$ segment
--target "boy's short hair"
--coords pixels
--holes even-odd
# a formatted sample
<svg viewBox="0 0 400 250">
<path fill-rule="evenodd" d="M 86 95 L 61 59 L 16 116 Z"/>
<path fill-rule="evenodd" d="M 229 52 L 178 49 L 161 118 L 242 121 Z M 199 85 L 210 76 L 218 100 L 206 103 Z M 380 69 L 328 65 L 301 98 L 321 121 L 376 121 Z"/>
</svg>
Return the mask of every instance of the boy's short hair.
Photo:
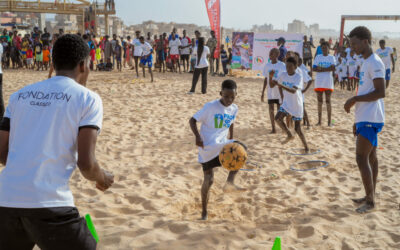
<svg viewBox="0 0 400 250">
<path fill-rule="evenodd" d="M 222 90 L 226 89 L 231 90 L 235 90 L 237 89 L 237 85 L 236 82 L 230 79 L 226 80 L 225 79 L 222 83 L 221 88 Z"/>
<path fill-rule="evenodd" d="M 384 41 L 383 39 L 379 41 L 380 45 L 382 43 L 385 43 L 385 39 Z"/>
<path fill-rule="evenodd" d="M 286 63 L 291 63 L 295 65 L 293 66 L 297 66 L 297 62 L 295 58 L 293 57 L 289 57 L 286 59 Z"/>
<path fill-rule="evenodd" d="M 55 70 L 73 70 L 80 63 L 86 59 L 89 55 L 89 48 L 84 40 L 80 36 L 71 34 L 67 34 L 59 37 L 55 43 L 52 53 L 53 62 Z"/>
<path fill-rule="evenodd" d="M 363 26 L 358 26 L 352 30 L 349 35 L 349 38 L 356 37 L 361 40 L 367 39 L 369 44 L 371 44 L 371 38 L 372 36 L 370 31 L 367 27 Z"/>
<path fill-rule="evenodd" d="M 278 48 L 273 48 L 270 50 L 270 54 L 274 52 L 275 52 L 279 54 L 280 54 L 280 52 Z"/>
<path fill-rule="evenodd" d="M 329 42 L 325 41 L 321 43 L 321 47 L 324 46 L 325 46 L 329 47 L 329 45 L 330 47 Z"/>
</svg>

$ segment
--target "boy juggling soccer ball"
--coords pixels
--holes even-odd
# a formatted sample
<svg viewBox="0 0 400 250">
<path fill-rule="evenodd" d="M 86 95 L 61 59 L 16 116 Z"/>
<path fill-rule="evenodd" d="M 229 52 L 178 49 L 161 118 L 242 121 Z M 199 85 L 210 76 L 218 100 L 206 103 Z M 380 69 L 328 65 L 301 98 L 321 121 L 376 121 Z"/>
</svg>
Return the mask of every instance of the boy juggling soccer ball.
<svg viewBox="0 0 400 250">
<path fill-rule="evenodd" d="M 201 190 L 202 206 L 202 214 L 201 219 L 206 220 L 208 215 L 207 210 L 207 206 L 209 198 L 209 191 L 214 179 L 214 173 L 213 168 L 222 166 L 219 160 L 219 154 L 225 145 L 234 142 L 233 137 L 233 124 L 237 115 L 238 109 L 237 105 L 233 103 L 237 94 L 237 84 L 232 80 L 225 80 L 222 84 L 221 93 L 220 91 L 221 98 L 205 104 L 203 108 L 194 115 L 189 121 L 191 129 L 196 138 L 196 144 L 199 148 L 198 161 L 202 164 L 204 176 L 204 179 Z M 224 188 L 231 189 L 244 190 L 234 185 L 234 180 L 238 171 L 230 171 L 227 179 L 227 183 Z M 201 122 L 201 128 L 199 133 L 197 126 L 197 122 Z M 229 140 L 228 137 L 228 131 L 229 133 Z"/>
<path fill-rule="evenodd" d="M 282 143 L 285 144 L 294 138 L 290 131 L 286 125 L 283 120 L 285 116 L 291 115 L 295 123 L 295 131 L 299 136 L 304 146 L 305 152 L 310 152 L 304 135 L 301 129 L 301 122 L 303 118 L 303 98 L 302 94 L 303 86 L 303 81 L 301 73 L 296 73 L 297 63 L 296 59 L 292 57 L 286 58 L 286 72 L 281 73 L 278 78 L 278 82 L 274 82 L 284 91 L 283 98 L 283 102 L 275 118 L 278 124 L 287 134 L 287 139 Z"/>
<path fill-rule="evenodd" d="M 280 107 L 280 102 L 281 98 L 278 85 L 277 87 L 273 82 L 272 79 L 277 79 L 280 73 L 286 71 L 286 65 L 282 62 L 277 60 L 280 54 L 279 49 L 273 48 L 270 52 L 269 56 L 271 61 L 266 64 L 264 69 L 263 74 L 265 78 L 263 87 L 262 92 L 261 101 L 264 102 L 264 95 L 266 87 L 268 86 L 267 94 L 268 98 L 269 112 L 271 123 L 272 129 L 271 133 L 276 133 L 274 115 L 275 117 L 274 110 L 275 103 L 278 111 Z"/>
<path fill-rule="evenodd" d="M 378 171 L 378 162 L 376 150 L 378 143 L 378 134 L 382 129 L 384 125 L 385 114 L 383 97 L 385 99 L 385 66 L 381 59 L 378 55 L 373 53 L 371 45 L 371 33 L 367 27 L 360 26 L 353 29 L 349 36 L 352 49 L 357 54 L 363 57 L 364 61 L 360 69 L 360 73 L 359 86 L 357 95 L 347 100 L 344 106 L 345 111 L 349 113 L 351 108 L 355 105 L 355 122 L 353 128 L 354 135 L 357 136 L 356 145 L 356 161 L 361 174 L 363 185 L 365 190 L 366 196 L 360 199 L 352 199 L 356 203 L 364 204 L 355 210 L 359 213 L 363 213 L 367 212 L 375 207 L 375 193 Z"/>
</svg>

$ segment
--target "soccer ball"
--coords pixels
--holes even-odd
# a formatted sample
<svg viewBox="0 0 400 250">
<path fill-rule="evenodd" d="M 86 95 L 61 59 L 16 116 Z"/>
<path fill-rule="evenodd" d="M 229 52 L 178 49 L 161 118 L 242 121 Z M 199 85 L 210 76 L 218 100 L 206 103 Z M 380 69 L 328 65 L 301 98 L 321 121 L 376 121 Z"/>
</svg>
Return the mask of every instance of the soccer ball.
<svg viewBox="0 0 400 250">
<path fill-rule="evenodd" d="M 245 164 L 248 157 L 247 154 L 246 150 L 241 144 L 237 143 L 231 143 L 226 145 L 225 145 L 219 155 L 219 159 L 222 166 L 228 170 L 231 171 L 236 171 L 241 169 Z"/>
</svg>

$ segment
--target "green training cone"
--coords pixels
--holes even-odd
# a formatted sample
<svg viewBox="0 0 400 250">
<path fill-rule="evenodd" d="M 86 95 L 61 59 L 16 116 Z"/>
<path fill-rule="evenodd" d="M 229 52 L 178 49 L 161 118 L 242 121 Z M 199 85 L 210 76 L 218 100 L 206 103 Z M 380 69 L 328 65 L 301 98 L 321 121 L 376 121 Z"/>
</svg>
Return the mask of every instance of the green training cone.
<svg viewBox="0 0 400 250">
<path fill-rule="evenodd" d="M 85 219 L 87 223 L 87 225 L 92 235 L 96 241 L 97 243 L 99 240 L 99 238 L 97 234 L 96 230 L 89 214 L 86 214 L 85 217 Z"/>
<path fill-rule="evenodd" d="M 272 248 L 272 250 L 281 250 L 281 239 L 280 237 L 276 237 L 274 244 Z"/>
</svg>

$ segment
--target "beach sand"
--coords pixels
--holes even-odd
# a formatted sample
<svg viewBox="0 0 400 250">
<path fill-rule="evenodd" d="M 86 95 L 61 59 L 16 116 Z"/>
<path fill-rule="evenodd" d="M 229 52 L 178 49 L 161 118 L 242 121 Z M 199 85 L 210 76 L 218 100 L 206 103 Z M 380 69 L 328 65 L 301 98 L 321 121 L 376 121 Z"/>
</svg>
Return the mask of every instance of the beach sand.
<svg viewBox="0 0 400 250">
<path fill-rule="evenodd" d="M 326 110 L 324 105 L 322 127 L 312 126 L 310 130 L 304 129 L 306 138 L 311 148 L 321 150 L 320 154 L 305 156 L 291 156 L 286 153 L 290 150 L 302 147 L 298 137 L 285 146 L 280 145 L 284 135 L 278 128 L 278 134 L 270 135 L 270 124 L 267 104 L 260 101 L 260 93 L 263 80 L 259 78 L 237 78 L 239 115 L 235 124 L 235 137 L 249 146 L 249 168 L 259 167 L 254 172 L 240 171 L 236 184 L 249 189 L 240 193 L 224 193 L 222 189 L 228 173 L 222 168 L 216 169 L 214 185 L 211 189 L 208 221 L 199 221 L 201 211 L 200 188 L 203 177 L 202 169 L 197 162 L 197 151 L 188 122 L 191 116 L 207 102 L 218 98 L 223 77 L 209 77 L 208 95 L 200 95 L 200 81 L 195 95 L 187 95 L 192 79 L 192 74 L 155 73 L 155 82 L 150 84 L 149 77 L 134 79 L 133 71 L 125 70 L 121 72 L 92 72 L 89 77 L 88 87 L 101 95 L 104 106 L 104 120 L 103 129 L 99 137 L 96 154 L 101 166 L 115 174 L 115 183 L 111 189 L 103 193 L 95 189 L 95 184 L 84 179 L 78 169 L 72 176 L 70 186 L 75 198 L 75 202 L 81 214 L 90 213 L 100 238 L 99 249 L 270 249 L 276 236 L 281 236 L 283 249 L 400 249 L 400 183 L 399 126 L 400 108 L 397 102 L 400 98 L 399 74 L 395 74 L 385 100 L 386 110 L 386 124 L 379 138 L 378 154 L 380 165 L 379 181 L 377 185 L 377 207 L 374 212 L 362 215 L 356 213 L 351 198 L 364 196 L 364 192 L 358 168 L 355 161 L 355 139 L 352 134 L 354 110 L 348 115 L 343 108 L 344 102 L 354 93 L 338 90 L 333 93 L 333 127 L 327 127 Z M 46 78 L 47 72 L 5 70 L 3 80 L 5 98 L 23 86 Z M 308 160 L 321 160 L 329 162 L 328 167 L 306 172 L 297 172 L 289 169 L 292 164 Z M 317 105 L 315 95 L 311 89 L 306 95 L 306 106 L 312 125 L 317 123 Z"/>
</svg>

